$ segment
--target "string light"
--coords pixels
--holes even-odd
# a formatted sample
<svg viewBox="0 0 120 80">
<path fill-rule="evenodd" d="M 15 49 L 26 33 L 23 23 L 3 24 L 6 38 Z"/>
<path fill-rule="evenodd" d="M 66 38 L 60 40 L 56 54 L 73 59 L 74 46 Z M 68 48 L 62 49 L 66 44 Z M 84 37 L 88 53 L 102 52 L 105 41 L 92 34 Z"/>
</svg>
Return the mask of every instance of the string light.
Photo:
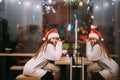
<svg viewBox="0 0 120 80">
<path fill-rule="evenodd" d="M 18 1 L 18 4 L 21 4 L 21 1 Z"/>
<path fill-rule="evenodd" d="M 4 1 L 2 0 L 0 0 L 0 3 Z"/>
<path fill-rule="evenodd" d="M 56 11 L 54 7 L 53 8 L 53 4 L 54 6 L 57 1 L 58 0 L 56 0 L 42 0 L 44 1 L 39 1 L 40 3 L 38 7 L 38 4 L 35 4 L 36 8 L 37 9 L 41 8 L 39 6 L 43 5 L 41 4 L 45 4 L 48 6 L 44 6 L 42 7 L 46 7 L 45 8 L 44 12 L 46 10 L 47 13 L 53 12 L 51 13 L 56 13 Z M 31 4 L 30 6 L 30 1 L 28 0 L 24 1 L 26 0 L 15 0 L 14 1 L 17 1 L 17 5 L 18 3 L 19 5 L 23 3 L 24 3 L 25 8 L 26 7 L 29 6 L 30 8 Z M 89 5 L 93 4 L 93 0 L 86 0 L 86 3 Z M 62 0 L 66 3 L 67 1 L 67 3 L 72 2 L 78 1 L 76 0 Z M 79 2 L 78 6 L 79 4 L 79 6 L 83 6 L 83 1 L 82 0 L 78 0 Z M 111 3 L 113 6 L 116 0 L 110 0 L 112 1 Z M 94 5 L 96 10 L 100 7 L 98 5 Z M 87 7 L 88 13 L 90 10 L 90 6 Z M 109 6 L 109 4 L 107 3 L 105 3 L 105 7 Z M 1 3 L 3 0 L 0 0 Z M 13 1 L 13 0 L 10 0 L 12 1 Z M 32 4 L 32 6 L 33 6 L 33 5 Z"/>
<path fill-rule="evenodd" d="M 48 1 L 51 5 L 52 1 L 52 0 L 48 0 Z"/>
<path fill-rule="evenodd" d="M 94 15 L 91 15 L 91 19 L 94 19 Z"/>
<path fill-rule="evenodd" d="M 29 2 L 25 2 L 25 5 L 28 6 L 31 4 Z"/>
<path fill-rule="evenodd" d="M 83 2 L 81 0 L 79 3 L 79 6 L 83 6 Z"/>
<path fill-rule="evenodd" d="M 56 13 L 56 11 L 53 6 L 55 3 L 56 2 L 52 0 L 40 1 L 39 5 L 37 1 L 37 3 L 34 3 L 34 5 L 29 4 L 32 3 L 30 1 L 16 0 L 17 1 L 17 4 L 22 5 L 23 3 L 24 7 L 30 7 L 37 8 L 35 9 L 39 10 L 41 5 L 42 6 L 46 9 L 42 12 L 46 11 L 44 12 L 49 13 L 51 12 Z M 3 0 L 0 0 L 1 1 Z M 34 6 L 35 6 L 36 7 L 34 7 Z M 15 1 L 15 0 L 14 0 L 14 1 Z"/>
</svg>

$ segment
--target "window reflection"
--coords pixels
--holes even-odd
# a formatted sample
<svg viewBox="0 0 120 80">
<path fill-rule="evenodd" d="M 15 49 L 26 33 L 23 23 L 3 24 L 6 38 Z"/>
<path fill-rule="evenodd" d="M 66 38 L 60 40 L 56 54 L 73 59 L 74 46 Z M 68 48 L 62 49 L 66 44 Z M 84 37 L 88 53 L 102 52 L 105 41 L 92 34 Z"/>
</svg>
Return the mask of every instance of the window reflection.
<svg viewBox="0 0 120 80">
<path fill-rule="evenodd" d="M 40 45 L 38 44 L 42 42 L 42 38 L 45 32 L 49 30 L 49 29 L 56 28 L 60 34 L 60 37 L 64 39 L 68 43 L 74 43 L 75 41 L 75 19 L 78 19 L 78 39 L 88 38 L 87 37 L 87 33 L 88 35 L 90 28 L 91 30 L 91 25 L 93 25 L 95 29 L 99 30 L 104 36 L 106 45 L 110 51 L 110 52 L 115 54 L 119 52 L 119 48 L 120 46 L 118 45 L 120 40 L 119 35 L 120 30 L 119 27 L 119 21 L 120 17 L 119 12 L 119 5 L 120 1 L 118 0 L 81 0 L 83 1 L 82 6 L 79 0 L 30 0 L 5 0 L 4 10 L 0 10 L 0 18 L 1 16 L 0 27 L 0 52 L 6 52 L 6 50 L 12 52 L 18 52 L 16 53 L 23 52 L 28 53 L 35 52 Z M 7 23 L 4 23 L 3 20 L 7 20 Z"/>
</svg>

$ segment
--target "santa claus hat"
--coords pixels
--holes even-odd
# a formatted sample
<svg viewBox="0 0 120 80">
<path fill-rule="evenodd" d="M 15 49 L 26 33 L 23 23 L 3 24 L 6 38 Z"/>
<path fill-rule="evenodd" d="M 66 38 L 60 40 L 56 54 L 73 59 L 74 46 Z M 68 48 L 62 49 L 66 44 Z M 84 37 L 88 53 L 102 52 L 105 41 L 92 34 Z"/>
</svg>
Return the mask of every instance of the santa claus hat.
<svg viewBox="0 0 120 80">
<path fill-rule="evenodd" d="M 44 40 L 45 40 L 55 37 L 59 38 L 59 35 L 57 30 L 56 29 L 52 29 L 46 33 L 43 39 Z"/>
<path fill-rule="evenodd" d="M 89 38 L 92 38 L 93 37 L 97 39 L 98 40 L 104 41 L 102 40 L 104 40 L 101 34 L 99 34 L 101 33 L 97 31 L 93 29 L 92 29 L 89 34 Z"/>
</svg>

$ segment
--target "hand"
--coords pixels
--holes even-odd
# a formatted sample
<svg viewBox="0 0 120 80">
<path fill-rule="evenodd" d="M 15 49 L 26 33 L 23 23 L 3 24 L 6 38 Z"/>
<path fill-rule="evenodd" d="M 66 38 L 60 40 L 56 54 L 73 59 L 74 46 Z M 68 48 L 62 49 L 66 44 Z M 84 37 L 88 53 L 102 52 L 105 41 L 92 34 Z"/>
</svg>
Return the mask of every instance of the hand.
<svg viewBox="0 0 120 80">
<path fill-rule="evenodd" d="M 62 40 L 62 43 L 66 42 L 64 41 L 66 40 Z"/>
<path fill-rule="evenodd" d="M 66 41 L 64 40 L 59 39 L 58 41 L 62 42 L 63 43 Z"/>
</svg>

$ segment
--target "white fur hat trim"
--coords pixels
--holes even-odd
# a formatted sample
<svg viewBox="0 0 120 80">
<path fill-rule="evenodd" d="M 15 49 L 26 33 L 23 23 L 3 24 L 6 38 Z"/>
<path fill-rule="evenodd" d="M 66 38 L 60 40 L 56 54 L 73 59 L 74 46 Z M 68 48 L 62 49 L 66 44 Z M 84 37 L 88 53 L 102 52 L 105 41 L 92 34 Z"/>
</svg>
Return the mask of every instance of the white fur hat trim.
<svg viewBox="0 0 120 80">
<path fill-rule="evenodd" d="M 55 37 L 59 38 L 59 34 L 57 33 L 52 33 L 48 35 L 48 39 Z"/>
<path fill-rule="evenodd" d="M 89 33 L 89 38 L 93 38 L 92 37 L 97 39 L 98 40 L 99 40 L 99 36 L 97 34 L 91 33 L 90 35 Z"/>
</svg>

